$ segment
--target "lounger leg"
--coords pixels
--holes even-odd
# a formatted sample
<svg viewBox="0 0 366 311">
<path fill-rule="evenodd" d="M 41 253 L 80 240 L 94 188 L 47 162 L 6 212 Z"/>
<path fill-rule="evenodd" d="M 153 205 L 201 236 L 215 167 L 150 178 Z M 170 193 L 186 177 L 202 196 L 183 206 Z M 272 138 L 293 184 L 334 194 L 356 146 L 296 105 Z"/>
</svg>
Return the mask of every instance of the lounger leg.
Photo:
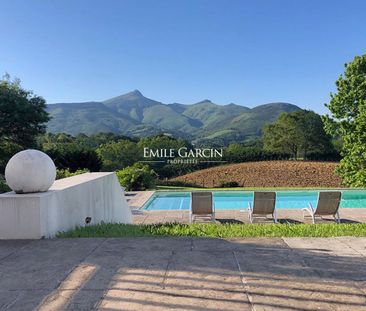
<svg viewBox="0 0 366 311">
<path fill-rule="evenodd" d="M 249 201 L 248 206 L 248 216 L 250 223 L 253 223 L 253 221 L 252 208 L 250 203 Z"/>
<path fill-rule="evenodd" d="M 339 212 L 338 210 L 334 216 L 336 222 L 339 223 L 340 223 L 340 217 Z"/>
<path fill-rule="evenodd" d="M 276 208 L 273 213 L 273 217 L 274 223 L 277 223 L 277 217 Z"/>
<path fill-rule="evenodd" d="M 315 224 L 315 212 L 313 208 L 311 203 L 309 203 L 307 208 L 303 208 L 302 211 L 303 209 L 303 214 L 304 220 L 306 216 L 305 215 L 305 211 L 307 211 L 310 215 L 312 218 L 312 223 Z"/>
<path fill-rule="evenodd" d="M 254 223 L 253 222 L 254 218 L 253 220 L 253 215 L 251 210 L 249 210 L 249 219 L 250 223 Z"/>
<path fill-rule="evenodd" d="M 253 223 L 253 216 L 251 211 L 249 208 L 248 212 L 248 216 L 250 224 L 251 223 Z"/>
</svg>

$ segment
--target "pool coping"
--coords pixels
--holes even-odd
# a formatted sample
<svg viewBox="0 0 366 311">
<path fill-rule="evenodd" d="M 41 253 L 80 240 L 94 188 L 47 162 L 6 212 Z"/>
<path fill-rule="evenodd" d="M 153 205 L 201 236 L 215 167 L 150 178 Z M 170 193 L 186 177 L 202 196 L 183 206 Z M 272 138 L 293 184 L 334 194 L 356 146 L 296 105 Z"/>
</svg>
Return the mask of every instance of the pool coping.
<svg viewBox="0 0 366 311">
<path fill-rule="evenodd" d="M 128 204 L 132 211 L 140 211 L 150 199 L 154 196 L 155 192 L 156 191 L 130 191 L 125 193 L 125 196 L 127 200 Z M 130 197 L 131 195 L 131 198 L 127 198 Z"/>
</svg>

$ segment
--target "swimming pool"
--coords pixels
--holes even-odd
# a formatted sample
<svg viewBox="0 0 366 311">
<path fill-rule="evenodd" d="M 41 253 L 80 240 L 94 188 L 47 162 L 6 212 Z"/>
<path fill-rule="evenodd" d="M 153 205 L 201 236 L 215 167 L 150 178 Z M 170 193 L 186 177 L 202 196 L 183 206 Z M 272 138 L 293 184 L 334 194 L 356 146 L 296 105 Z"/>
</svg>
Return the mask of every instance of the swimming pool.
<svg viewBox="0 0 366 311">
<path fill-rule="evenodd" d="M 190 206 L 190 192 L 156 192 L 146 203 L 143 208 L 147 210 L 189 210 Z M 253 192 L 249 191 L 213 191 L 215 207 L 216 210 L 240 210 L 247 209 L 249 202 L 252 202 L 253 198 Z M 277 195 L 276 204 L 276 209 L 300 209 L 308 206 L 308 203 L 312 203 L 315 208 L 319 191 L 276 191 Z M 366 208 L 366 190 L 342 190 L 342 199 L 340 207 L 343 208 Z"/>
</svg>

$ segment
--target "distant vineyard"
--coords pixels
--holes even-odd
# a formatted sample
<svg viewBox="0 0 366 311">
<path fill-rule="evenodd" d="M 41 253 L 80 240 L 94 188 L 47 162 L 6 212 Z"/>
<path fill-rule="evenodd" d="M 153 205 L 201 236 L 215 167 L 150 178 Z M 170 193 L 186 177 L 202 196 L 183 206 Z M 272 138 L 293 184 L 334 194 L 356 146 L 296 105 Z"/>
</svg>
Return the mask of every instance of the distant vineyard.
<svg viewBox="0 0 366 311">
<path fill-rule="evenodd" d="M 193 184 L 203 187 L 217 187 L 236 184 L 241 187 L 340 187 L 342 186 L 340 177 L 334 173 L 337 163 L 331 162 L 292 161 L 291 161 L 263 161 L 259 162 L 251 162 L 221 166 L 198 171 L 172 179 L 173 182 L 181 182 L 189 184 Z"/>
</svg>

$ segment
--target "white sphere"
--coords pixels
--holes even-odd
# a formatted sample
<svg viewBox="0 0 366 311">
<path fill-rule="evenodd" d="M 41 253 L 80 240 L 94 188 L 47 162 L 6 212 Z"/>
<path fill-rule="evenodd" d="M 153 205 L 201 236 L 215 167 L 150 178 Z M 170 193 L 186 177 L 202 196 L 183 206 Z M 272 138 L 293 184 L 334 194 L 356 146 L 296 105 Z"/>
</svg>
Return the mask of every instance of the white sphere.
<svg viewBox="0 0 366 311">
<path fill-rule="evenodd" d="M 15 154 L 8 162 L 5 171 L 5 176 L 8 186 L 17 193 L 27 193 L 44 192 L 48 190 L 54 182 L 56 177 L 56 168 L 54 163 L 48 155 L 38 150 L 28 149 Z"/>
</svg>

